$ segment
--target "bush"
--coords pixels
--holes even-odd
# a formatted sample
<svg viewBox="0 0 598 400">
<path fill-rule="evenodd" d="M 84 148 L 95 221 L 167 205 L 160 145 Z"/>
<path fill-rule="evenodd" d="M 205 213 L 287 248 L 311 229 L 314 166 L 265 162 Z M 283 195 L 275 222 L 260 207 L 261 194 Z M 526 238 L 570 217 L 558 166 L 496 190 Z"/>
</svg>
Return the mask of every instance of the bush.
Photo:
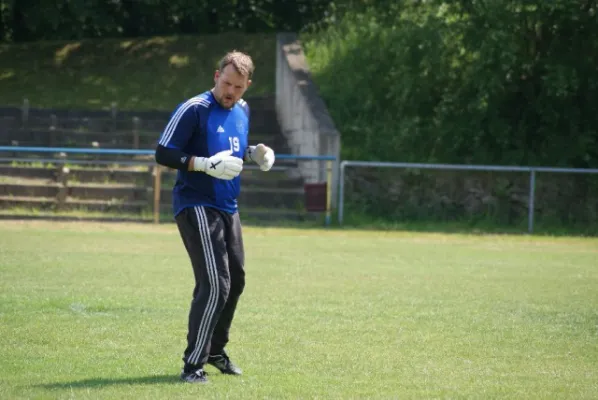
<svg viewBox="0 0 598 400">
<path fill-rule="evenodd" d="M 377 6 L 364 2 L 358 8 L 350 6 L 342 10 L 334 9 L 327 20 L 310 28 L 302 37 L 309 63 L 316 82 L 342 135 L 342 156 L 347 159 L 396 161 L 587 167 L 598 167 L 598 88 L 598 26 L 595 22 L 596 12 L 592 2 L 566 0 L 538 3 L 505 0 L 486 2 L 464 0 L 447 3 L 437 1 L 415 2 L 399 1 Z"/>
</svg>

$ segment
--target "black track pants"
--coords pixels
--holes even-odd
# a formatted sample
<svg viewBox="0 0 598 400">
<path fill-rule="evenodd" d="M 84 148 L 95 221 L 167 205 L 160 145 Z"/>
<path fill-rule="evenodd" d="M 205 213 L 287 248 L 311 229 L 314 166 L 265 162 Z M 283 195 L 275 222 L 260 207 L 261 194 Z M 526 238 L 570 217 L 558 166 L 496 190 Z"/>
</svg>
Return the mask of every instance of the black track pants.
<svg viewBox="0 0 598 400">
<path fill-rule="evenodd" d="M 238 300 L 245 286 L 244 251 L 240 219 L 238 213 L 232 215 L 213 208 L 199 206 L 185 209 L 176 216 L 177 226 L 191 261 L 195 278 L 195 286 L 189 314 L 187 344 L 184 354 L 185 369 L 201 368 L 206 362 L 209 354 L 219 354 L 229 340 L 229 332 Z"/>
</svg>

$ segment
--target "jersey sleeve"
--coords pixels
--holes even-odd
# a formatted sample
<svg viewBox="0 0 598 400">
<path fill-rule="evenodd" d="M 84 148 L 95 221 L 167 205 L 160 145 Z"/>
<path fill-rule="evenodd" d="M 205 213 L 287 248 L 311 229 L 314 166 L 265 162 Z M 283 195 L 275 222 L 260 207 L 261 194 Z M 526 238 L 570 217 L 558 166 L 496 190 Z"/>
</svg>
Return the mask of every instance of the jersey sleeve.
<svg viewBox="0 0 598 400">
<path fill-rule="evenodd" d="M 173 113 L 160 138 L 158 144 L 164 147 L 182 150 L 186 145 L 199 124 L 197 110 L 196 108 L 198 104 L 194 101 L 187 101 L 179 106 Z"/>
</svg>

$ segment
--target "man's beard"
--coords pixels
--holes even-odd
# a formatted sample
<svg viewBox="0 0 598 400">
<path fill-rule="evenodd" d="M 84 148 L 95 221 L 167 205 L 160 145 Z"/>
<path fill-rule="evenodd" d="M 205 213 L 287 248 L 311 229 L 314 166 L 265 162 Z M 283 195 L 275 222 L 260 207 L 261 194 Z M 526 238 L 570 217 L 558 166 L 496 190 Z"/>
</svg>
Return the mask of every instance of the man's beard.
<svg viewBox="0 0 598 400">
<path fill-rule="evenodd" d="M 233 108 L 234 104 L 235 104 L 235 100 L 233 96 L 223 95 L 219 95 L 221 96 L 215 96 L 217 101 L 222 107 L 227 108 Z"/>
</svg>

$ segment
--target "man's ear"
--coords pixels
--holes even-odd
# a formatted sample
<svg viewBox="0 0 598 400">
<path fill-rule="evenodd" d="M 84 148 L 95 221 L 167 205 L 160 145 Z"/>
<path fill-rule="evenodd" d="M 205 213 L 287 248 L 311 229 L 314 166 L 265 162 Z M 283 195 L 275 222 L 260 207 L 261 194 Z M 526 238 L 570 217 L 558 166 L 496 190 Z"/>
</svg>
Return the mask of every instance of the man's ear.
<svg viewBox="0 0 598 400">
<path fill-rule="evenodd" d="M 216 82 L 218 79 L 220 75 L 220 71 L 218 70 L 216 70 L 214 74 L 214 81 Z"/>
<path fill-rule="evenodd" d="M 247 82 L 247 87 L 248 89 L 251 85 L 252 81 L 250 78 Z"/>
</svg>

